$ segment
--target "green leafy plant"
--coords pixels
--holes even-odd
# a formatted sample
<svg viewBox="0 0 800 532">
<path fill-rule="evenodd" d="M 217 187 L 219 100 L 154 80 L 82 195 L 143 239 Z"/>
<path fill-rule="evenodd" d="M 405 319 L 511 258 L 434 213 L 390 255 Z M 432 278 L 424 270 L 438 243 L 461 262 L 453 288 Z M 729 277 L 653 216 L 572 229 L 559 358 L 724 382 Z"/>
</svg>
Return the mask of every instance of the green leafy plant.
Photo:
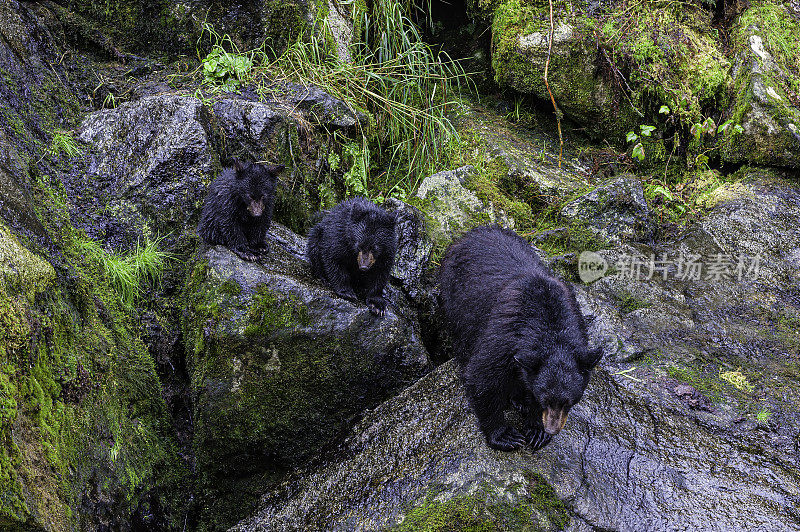
<svg viewBox="0 0 800 532">
<path fill-rule="evenodd" d="M 655 129 L 655 126 L 647 125 L 640 125 L 640 134 L 638 134 L 633 131 L 629 131 L 626 136 L 626 139 L 629 143 L 638 141 L 640 139 L 640 135 L 646 137 L 650 137 Z M 644 160 L 645 156 L 644 146 L 642 142 L 637 142 L 632 149 L 631 157 L 640 161 L 640 162 Z"/>
<path fill-rule="evenodd" d="M 343 152 L 345 159 L 351 162 L 349 170 L 343 174 L 343 178 L 347 191 L 348 195 L 368 195 L 367 181 L 369 172 L 369 165 L 370 155 L 369 150 L 365 143 L 360 143 L 352 142 L 344 145 Z"/>
<path fill-rule="evenodd" d="M 766 407 L 762 407 L 756 414 L 756 420 L 759 425 L 766 425 L 769 419 L 772 415 L 772 412 L 767 409 Z"/>
<path fill-rule="evenodd" d="M 251 72 L 253 65 L 251 54 L 241 54 L 228 35 L 219 36 L 209 24 L 204 23 L 204 30 L 209 33 L 215 42 L 211 50 L 202 61 L 202 68 L 205 84 L 227 91 L 236 90 Z"/>
<path fill-rule="evenodd" d="M 55 157 L 62 153 L 66 154 L 70 158 L 78 156 L 82 151 L 82 150 L 78 143 L 69 131 L 57 130 L 53 132 L 53 137 L 48 152 Z"/>
</svg>

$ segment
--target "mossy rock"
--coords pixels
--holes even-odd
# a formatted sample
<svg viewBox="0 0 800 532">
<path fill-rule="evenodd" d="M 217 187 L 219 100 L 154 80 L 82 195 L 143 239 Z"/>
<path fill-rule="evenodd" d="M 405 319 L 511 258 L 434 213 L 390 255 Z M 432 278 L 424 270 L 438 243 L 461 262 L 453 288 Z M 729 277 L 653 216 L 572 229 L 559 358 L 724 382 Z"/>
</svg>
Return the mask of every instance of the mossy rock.
<svg viewBox="0 0 800 532">
<path fill-rule="evenodd" d="M 722 143 L 722 156 L 725 161 L 800 168 L 800 67 L 800 39 L 796 17 L 787 5 L 780 2 L 765 1 L 754 4 L 741 14 L 732 33 L 736 55 L 734 73 L 734 97 L 729 110 L 730 118 L 744 129 L 741 133 L 729 128 Z"/>
<path fill-rule="evenodd" d="M 303 255 L 305 242 L 277 225 L 270 231 L 278 237 L 265 265 L 245 262 L 221 247 L 201 251 L 186 286 L 183 328 L 187 344 L 194 409 L 195 446 L 204 499 L 203 527 L 214 529 L 244 516 L 278 473 L 315 452 L 348 425 L 350 419 L 428 370 L 427 353 L 421 344 L 415 317 L 404 297 L 397 290 L 389 288 L 389 310 L 384 317 L 374 317 L 363 303 L 355 304 L 338 298 L 311 278 Z"/>
<path fill-rule="evenodd" d="M 549 42 L 550 20 L 548 4 L 515 0 L 506 0 L 493 6 L 493 52 L 492 61 L 496 79 L 501 84 L 549 103 L 551 91 L 558 106 L 566 116 L 584 128 L 592 136 L 623 145 L 626 132 L 641 124 L 656 124 L 660 134 L 672 135 L 675 120 L 687 127 L 703 120 L 702 111 L 710 107 L 719 108 L 727 103 L 731 82 L 730 63 L 724 56 L 722 43 L 709 21 L 709 14 L 700 5 L 663 7 L 655 0 L 634 4 L 618 3 L 607 6 L 600 12 L 588 13 L 585 4 L 567 1 L 554 3 L 552 49 Z M 671 109 L 672 125 L 661 123 L 666 118 L 658 113 L 662 104 Z M 544 71 L 549 56 L 548 76 L 549 92 L 544 80 Z"/>
</svg>

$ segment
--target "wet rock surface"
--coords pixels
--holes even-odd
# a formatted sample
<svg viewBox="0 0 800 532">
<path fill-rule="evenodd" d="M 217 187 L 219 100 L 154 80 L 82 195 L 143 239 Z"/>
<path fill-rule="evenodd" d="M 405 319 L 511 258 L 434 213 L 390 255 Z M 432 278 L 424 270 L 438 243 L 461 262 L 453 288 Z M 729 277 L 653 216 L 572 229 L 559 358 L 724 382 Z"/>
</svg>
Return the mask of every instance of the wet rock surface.
<svg viewBox="0 0 800 532">
<path fill-rule="evenodd" d="M 389 286 L 387 314 L 383 317 L 373 316 L 363 302 L 354 303 L 339 298 L 311 277 L 303 255 L 305 241 L 277 225 L 271 229 L 272 249 L 263 265 L 243 261 L 224 248 L 216 247 L 201 251 L 187 287 L 182 329 L 186 338 L 193 397 L 194 442 L 201 478 L 212 494 L 205 502 L 215 510 L 205 517 L 217 524 L 246 513 L 244 506 L 255 494 L 246 481 L 255 477 L 267 481 L 283 469 L 312 454 L 348 425 L 348 421 L 396 390 L 411 383 L 429 370 L 428 356 L 421 342 L 414 312 L 400 291 Z"/>
<path fill-rule="evenodd" d="M 536 129 L 512 123 L 476 104 L 471 104 L 459 113 L 455 120 L 461 131 L 478 138 L 486 151 L 486 161 L 498 161 L 502 168 L 500 178 L 510 187 L 518 189 L 523 196 L 569 196 L 587 189 L 589 185 L 587 179 L 588 169 L 569 148 L 559 165 L 559 147 L 557 133 L 550 131 L 554 124 L 548 116 L 546 121 L 537 116 Z"/>
<path fill-rule="evenodd" d="M 579 197 L 563 206 L 560 214 L 568 221 L 583 222 L 602 239 L 610 243 L 620 243 L 627 240 L 646 240 L 655 236 L 657 229 L 657 222 L 645 199 L 641 181 L 630 175 L 624 175 L 615 178 L 599 186 L 592 191 Z"/>
<path fill-rule="evenodd" d="M 260 511 L 231 530 L 317 530 L 386 529 L 403 522 L 432 493 L 442 503 L 477 494 L 484 500 L 500 499 L 512 505 L 529 505 L 528 523 L 542 523 L 545 530 L 560 523 L 568 530 L 674 530 L 678 529 L 737 530 L 744 519 L 752 530 L 800 530 L 798 473 L 784 455 L 767 449 L 752 450 L 753 442 L 736 435 L 721 435 L 721 425 L 683 417 L 679 401 L 655 394 L 602 368 L 596 371 L 581 403 L 573 408 L 565 428 L 545 449 L 532 454 L 526 450 L 508 454 L 486 448 L 464 397 L 453 361 L 447 363 L 406 391 L 365 416 L 335 455 L 319 468 L 286 483 L 285 490 L 267 493 Z M 568 512 L 565 522 L 559 523 L 560 513 L 535 495 L 532 488 L 538 475 L 552 485 Z M 503 521 L 488 520 L 486 525 L 503 530 Z"/>
<path fill-rule="evenodd" d="M 449 522 L 457 522 L 458 509 L 476 495 L 482 501 L 480 517 L 496 529 L 515 529 L 491 510 L 498 500 L 530 509 L 525 522 L 570 530 L 800 530 L 800 470 L 795 466 L 800 456 L 800 420 L 795 406 L 800 398 L 800 331 L 795 325 L 800 308 L 795 279 L 800 235 L 787 220 L 800 218 L 800 194 L 794 183 L 775 171 L 751 170 L 715 192 L 715 204 L 705 218 L 674 237 L 650 244 L 622 243 L 598 253 L 619 270 L 577 290 L 579 302 L 589 319 L 593 345 L 603 345 L 605 357 L 580 403 L 572 409 L 565 429 L 543 451 L 505 454 L 488 450 L 466 402 L 452 361 L 365 416 L 340 447 L 287 478 L 282 487 L 265 493 L 260 511 L 233 530 L 380 529 L 420 522 L 420 515 L 448 515 Z M 635 256 L 646 263 L 652 253 L 675 262 L 666 272 L 637 278 L 624 271 L 626 261 Z M 721 276 L 712 264 L 717 254 L 760 258 L 760 272 L 736 271 L 738 257 Z M 565 507 L 564 512 L 542 510 L 532 488 L 538 478 L 546 480 Z M 680 256 L 694 256 L 708 268 L 694 279 L 678 266 Z"/>
<path fill-rule="evenodd" d="M 196 225 L 206 185 L 217 162 L 210 146 L 207 112 L 199 99 L 178 94 L 163 94 L 143 98 L 115 109 L 96 112 L 88 116 L 78 129 L 78 139 L 92 146 L 85 172 L 76 175 L 70 184 L 73 194 L 84 198 L 80 209 L 91 218 L 91 228 L 100 232 L 97 236 L 114 248 L 128 249 L 134 246 L 137 240 L 146 238 L 153 239 L 173 232 L 175 228 L 192 228 Z"/>
</svg>

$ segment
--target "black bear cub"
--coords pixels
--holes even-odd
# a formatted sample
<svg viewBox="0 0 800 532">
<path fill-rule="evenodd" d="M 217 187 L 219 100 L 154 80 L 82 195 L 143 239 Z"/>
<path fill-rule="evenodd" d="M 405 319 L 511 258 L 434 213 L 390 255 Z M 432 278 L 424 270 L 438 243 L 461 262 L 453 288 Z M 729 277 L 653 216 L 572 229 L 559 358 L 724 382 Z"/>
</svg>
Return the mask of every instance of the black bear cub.
<svg viewBox="0 0 800 532">
<path fill-rule="evenodd" d="M 307 254 L 313 274 L 325 282 L 341 297 L 351 300 L 363 297 L 372 313 L 381 316 L 385 315 L 386 303 L 383 294 L 394 262 L 396 250 L 395 217 L 361 196 L 340 203 L 309 231 Z"/>
<path fill-rule="evenodd" d="M 275 187 L 278 173 L 284 169 L 283 165 L 265 165 L 257 163 L 244 163 L 234 159 L 233 166 L 224 168 L 219 176 L 211 183 L 204 205 L 198 227 L 198 233 L 209 245 L 224 245 L 244 260 L 256 260 L 267 251 L 266 235 L 272 219 Z"/>
<path fill-rule="evenodd" d="M 472 230 L 450 246 L 439 270 L 442 305 L 454 341 L 455 355 L 461 369 L 466 393 L 488 445 L 499 450 L 510 451 L 527 444 L 534 450 L 541 448 L 563 427 L 569 411 L 581 398 L 593 368 L 601 358 L 602 350 L 589 350 L 586 326 L 571 287 L 555 277 L 542 262 L 528 242 L 512 231 L 495 226 L 484 226 Z M 512 405 L 525 415 L 523 434 L 506 422 L 504 414 Z"/>
</svg>

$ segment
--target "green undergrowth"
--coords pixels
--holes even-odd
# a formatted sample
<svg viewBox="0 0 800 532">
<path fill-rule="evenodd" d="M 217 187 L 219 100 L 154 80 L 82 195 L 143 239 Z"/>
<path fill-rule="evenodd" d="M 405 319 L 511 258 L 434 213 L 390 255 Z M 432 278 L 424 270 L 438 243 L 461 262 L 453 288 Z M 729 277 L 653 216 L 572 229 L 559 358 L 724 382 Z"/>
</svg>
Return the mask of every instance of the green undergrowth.
<svg viewBox="0 0 800 532">
<path fill-rule="evenodd" d="M 411 5 L 391 0 L 381 0 L 368 5 L 356 2 L 351 5 L 351 16 L 355 29 L 353 42 L 346 51 L 350 58 L 341 57 L 324 17 L 314 22 L 315 31 L 302 34 L 280 54 L 265 47 L 256 50 L 238 51 L 228 37 L 215 34 L 211 28 L 206 28 L 217 43 L 204 61 L 204 74 L 209 88 L 218 87 L 227 90 L 246 84 L 265 96 L 279 95 L 282 81 L 317 86 L 344 103 L 359 119 L 355 135 L 349 139 L 333 138 L 332 132 L 327 143 L 333 150 L 327 159 L 337 183 L 322 184 L 319 196 L 322 207 L 328 207 L 332 196 L 363 194 L 379 201 L 388 197 L 407 198 L 422 178 L 444 168 L 441 163 L 451 140 L 458 136 L 446 113 L 455 96 L 469 85 L 469 79 L 458 63 L 424 43 L 419 30 L 407 13 Z"/>
<path fill-rule="evenodd" d="M 660 222 L 677 224 L 683 226 L 691 222 L 699 220 L 718 200 L 716 192 L 722 187 L 736 181 L 738 173 L 727 176 L 722 174 L 717 170 L 707 169 L 690 171 L 666 179 L 662 177 L 652 176 L 644 177 L 644 190 L 648 205 L 656 211 Z"/>
</svg>

